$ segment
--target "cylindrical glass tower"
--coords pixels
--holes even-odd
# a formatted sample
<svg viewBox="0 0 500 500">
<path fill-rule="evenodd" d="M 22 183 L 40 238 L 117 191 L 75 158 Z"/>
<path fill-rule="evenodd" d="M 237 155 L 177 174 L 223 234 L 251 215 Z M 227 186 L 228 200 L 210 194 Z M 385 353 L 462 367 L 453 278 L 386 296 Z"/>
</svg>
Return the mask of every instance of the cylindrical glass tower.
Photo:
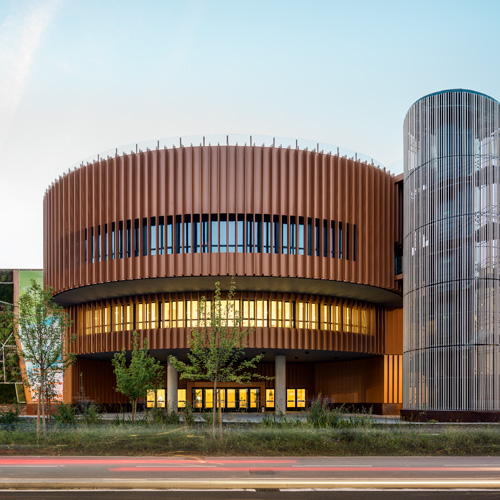
<svg viewBox="0 0 500 500">
<path fill-rule="evenodd" d="M 500 103 L 484 94 L 460 89 L 434 93 L 419 99 L 408 111 L 404 123 L 404 406 L 405 410 L 483 411 L 500 410 Z"/>
</svg>

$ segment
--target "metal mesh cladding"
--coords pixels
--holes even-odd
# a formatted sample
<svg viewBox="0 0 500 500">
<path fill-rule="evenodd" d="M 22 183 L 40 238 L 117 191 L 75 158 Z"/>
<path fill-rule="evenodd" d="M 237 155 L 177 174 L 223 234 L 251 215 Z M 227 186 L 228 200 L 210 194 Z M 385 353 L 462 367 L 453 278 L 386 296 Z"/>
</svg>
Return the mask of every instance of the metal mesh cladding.
<svg viewBox="0 0 500 500">
<path fill-rule="evenodd" d="M 416 410 L 479 411 L 500 410 L 500 277 L 499 254 L 500 228 L 499 202 L 500 164 L 500 103 L 487 96 L 472 91 L 450 90 L 429 95 L 416 102 L 407 113 L 404 124 L 404 204 L 404 408 Z"/>
</svg>

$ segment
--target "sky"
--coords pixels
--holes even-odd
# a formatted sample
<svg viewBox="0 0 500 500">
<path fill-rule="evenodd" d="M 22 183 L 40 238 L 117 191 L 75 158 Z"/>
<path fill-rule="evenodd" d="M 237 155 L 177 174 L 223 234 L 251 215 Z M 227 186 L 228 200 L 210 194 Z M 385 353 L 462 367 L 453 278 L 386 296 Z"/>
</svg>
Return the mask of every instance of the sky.
<svg viewBox="0 0 500 500">
<path fill-rule="evenodd" d="M 402 129 L 405 114 L 414 101 L 431 92 L 452 88 L 473 89 L 500 100 L 500 0 L 367 1 L 177 0 L 0 0 L 0 268 L 41 268 L 43 263 L 43 195 L 48 186 L 71 166 L 92 155 L 125 144 L 177 136 L 221 134 L 252 134 L 306 139 L 336 145 L 374 158 L 394 174 L 403 172 Z"/>
</svg>

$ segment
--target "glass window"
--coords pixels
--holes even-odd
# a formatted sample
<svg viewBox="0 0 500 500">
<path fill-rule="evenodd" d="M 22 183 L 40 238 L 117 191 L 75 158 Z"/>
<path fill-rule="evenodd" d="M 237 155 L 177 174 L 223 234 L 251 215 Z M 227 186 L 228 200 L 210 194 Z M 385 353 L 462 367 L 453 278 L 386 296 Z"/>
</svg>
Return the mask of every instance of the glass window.
<svg viewBox="0 0 500 500">
<path fill-rule="evenodd" d="M 250 326 L 251 327 L 255 326 L 255 302 L 252 300 L 243 300 L 243 315 L 242 326 L 246 327 Z"/>
<path fill-rule="evenodd" d="M 304 217 L 299 217 L 298 238 L 298 254 L 300 255 L 304 255 L 305 243 L 304 221 Z"/>
<path fill-rule="evenodd" d="M 297 228 L 296 223 L 296 217 L 291 215 L 290 220 L 290 254 L 295 256 L 296 252 L 296 232 Z"/>
<path fill-rule="evenodd" d="M 279 221 L 279 216 L 275 215 L 273 217 L 273 251 L 276 255 L 280 253 L 280 239 L 279 226 L 280 228 Z"/>
<path fill-rule="evenodd" d="M 350 244 L 349 231 L 349 223 L 346 223 L 346 240 L 345 246 L 346 248 L 345 253 L 345 257 L 348 261 L 349 259 Z"/>
<path fill-rule="evenodd" d="M 113 261 L 116 257 L 115 256 L 115 222 L 112 222 L 111 227 L 111 258 Z"/>
<path fill-rule="evenodd" d="M 248 406 L 248 389 L 239 389 L 239 408 L 247 408 Z"/>
<path fill-rule="evenodd" d="M 91 242 L 90 240 L 91 248 L 91 263 L 94 263 L 94 227 L 92 227 L 91 230 Z"/>
<path fill-rule="evenodd" d="M 269 408 L 274 408 L 275 404 L 274 399 L 274 389 L 266 389 L 266 407 Z"/>
<path fill-rule="evenodd" d="M 237 245 L 238 253 L 243 253 L 245 248 L 244 243 L 245 228 L 244 215 L 242 214 L 238 214 L 237 231 Z"/>
<path fill-rule="evenodd" d="M 220 223 L 219 227 L 220 233 L 219 250 L 222 254 L 227 252 L 227 215 L 225 214 L 221 214 L 220 217 Z"/>
<path fill-rule="evenodd" d="M 327 229 L 328 229 L 326 220 L 323 220 L 323 257 L 327 257 L 328 255 L 328 233 Z"/>
<path fill-rule="evenodd" d="M 263 234 L 263 249 L 264 253 L 270 253 L 271 251 L 271 216 L 269 215 L 264 215 Z"/>
<path fill-rule="evenodd" d="M 255 252 L 258 253 L 262 253 L 262 217 L 259 213 L 259 215 L 255 215 Z"/>
<path fill-rule="evenodd" d="M 305 389 L 298 389 L 297 388 L 296 393 L 297 408 L 305 408 L 306 404 L 305 399 Z"/>
<path fill-rule="evenodd" d="M 209 219 L 208 214 L 203 214 L 202 217 L 202 253 L 208 253 L 209 249 Z"/>
<path fill-rule="evenodd" d="M 153 408 L 155 407 L 156 399 L 156 391 L 153 389 L 148 389 L 147 392 L 147 408 Z"/>
<path fill-rule="evenodd" d="M 319 219 L 315 219 L 315 256 L 319 257 L 320 255 L 320 223 Z"/>
<path fill-rule="evenodd" d="M 353 225 L 352 230 L 353 228 L 353 241 L 352 256 L 352 260 L 355 261 L 356 261 L 356 225 Z"/>
<path fill-rule="evenodd" d="M 211 217 L 211 250 L 209 250 L 213 253 L 217 253 L 218 251 L 218 223 L 217 214 L 212 214 Z"/>
<path fill-rule="evenodd" d="M 104 226 L 104 260 L 107 261 L 108 259 L 108 226 L 106 223 Z"/>
<path fill-rule="evenodd" d="M 139 219 L 135 219 L 134 222 L 134 256 L 137 257 L 139 256 Z"/>
<path fill-rule="evenodd" d="M 200 215 L 198 214 L 194 214 L 193 217 L 193 252 L 196 253 L 200 253 L 201 249 L 201 226 Z"/>
<path fill-rule="evenodd" d="M 236 215 L 234 214 L 229 214 L 228 231 L 228 252 L 235 253 L 236 251 Z"/>
<path fill-rule="evenodd" d="M 162 320 L 162 324 L 163 328 L 171 328 L 172 324 L 171 323 L 171 313 L 170 302 L 166 300 L 163 304 Z"/>
<path fill-rule="evenodd" d="M 86 265 L 88 261 L 87 260 L 88 242 L 87 232 L 87 228 L 85 228 L 84 241 L 84 247 L 85 259 L 85 263 Z"/>
<path fill-rule="evenodd" d="M 143 218 L 142 223 L 142 253 L 143 257 L 148 255 L 148 222 L 147 218 Z"/>
<path fill-rule="evenodd" d="M 97 254 L 98 260 L 96 261 L 101 262 L 101 226 L 98 226 L 97 229 L 97 233 L 98 233 L 97 237 L 98 243 L 98 256 Z"/>
<path fill-rule="evenodd" d="M 313 242 L 313 240 L 312 242 L 313 237 L 312 218 L 308 218 L 307 221 L 307 255 L 312 256 Z"/>
<path fill-rule="evenodd" d="M 282 226 L 281 230 L 282 240 L 282 251 L 283 255 L 288 253 L 288 220 L 287 216 L 282 216 Z"/>
<path fill-rule="evenodd" d="M 182 252 L 182 216 L 180 215 L 176 215 L 175 220 L 175 253 L 178 254 Z"/>
<path fill-rule="evenodd" d="M 339 222 L 339 258 L 342 259 L 343 257 L 343 237 L 342 226 L 342 222 Z"/>
<path fill-rule="evenodd" d="M 253 253 L 253 215 L 247 213 L 246 218 L 246 235 L 247 253 Z"/>
<path fill-rule="evenodd" d="M 335 258 L 335 232 L 336 230 L 335 225 L 335 221 L 331 221 L 331 243 L 330 241 L 331 247 L 331 257 L 334 258 Z"/>
<path fill-rule="evenodd" d="M 259 327 L 266 327 L 267 325 L 268 309 L 268 301 L 266 300 L 259 300 L 261 299 L 255 301 L 256 307 L 256 326 Z"/>
<path fill-rule="evenodd" d="M 118 250 L 120 259 L 123 258 L 124 252 L 124 241 L 123 232 L 124 230 L 123 225 L 123 221 L 119 221 L 118 238 L 118 244 L 119 248 Z"/>
<path fill-rule="evenodd" d="M 205 403 L 204 407 L 207 408 L 213 408 L 214 400 L 214 396 L 213 389 L 206 389 L 204 390 L 205 394 Z"/>
<path fill-rule="evenodd" d="M 132 244 L 131 223 L 131 220 L 127 220 L 126 223 L 126 254 L 127 258 L 131 258 Z"/>
<path fill-rule="evenodd" d="M 186 391 L 187 393 L 186 389 L 178 389 L 177 392 L 178 408 L 185 408 L 186 406 L 186 398 L 187 396 Z"/>
<path fill-rule="evenodd" d="M 171 216 L 167 216 L 167 225 L 166 238 L 167 254 L 172 254 L 173 252 L 173 217 Z"/>
<path fill-rule="evenodd" d="M 295 389 L 287 389 L 287 408 L 295 408 L 296 406 L 296 393 Z"/>
<path fill-rule="evenodd" d="M 191 253 L 191 215 L 185 215 L 184 218 L 184 253 Z"/>
<path fill-rule="evenodd" d="M 260 404 L 260 389 L 254 388 L 249 389 L 250 395 L 250 408 L 258 408 Z"/>
<path fill-rule="evenodd" d="M 227 394 L 227 407 L 228 409 L 232 408 L 236 408 L 236 389 L 228 389 L 226 390 Z"/>
<path fill-rule="evenodd" d="M 292 328 L 293 323 L 294 323 L 292 302 L 286 301 L 283 304 L 284 308 L 283 315 L 283 326 L 286 328 Z"/>
<path fill-rule="evenodd" d="M 193 403 L 193 407 L 197 409 L 199 409 L 203 408 L 203 398 L 202 400 L 203 394 L 203 390 L 201 389 L 195 388 L 197 389 L 193 389 L 193 399 L 192 397 Z"/>
<path fill-rule="evenodd" d="M 164 216 L 160 216 L 158 219 L 158 223 L 157 240 L 158 255 L 163 255 L 164 253 L 164 248 L 165 244 L 164 239 L 165 236 L 164 231 Z M 152 225 L 153 223 L 154 217 L 153 219 L 152 217 Z"/>
</svg>

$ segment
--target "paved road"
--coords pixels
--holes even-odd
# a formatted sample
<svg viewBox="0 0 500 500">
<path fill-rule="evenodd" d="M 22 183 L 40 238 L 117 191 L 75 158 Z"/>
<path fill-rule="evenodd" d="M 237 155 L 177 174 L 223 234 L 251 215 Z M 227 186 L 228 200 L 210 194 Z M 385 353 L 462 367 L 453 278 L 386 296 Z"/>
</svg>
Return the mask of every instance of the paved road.
<svg viewBox="0 0 500 500">
<path fill-rule="evenodd" d="M 467 489 L 500 489 L 500 458 L 480 457 L 327 457 L 306 458 L 286 457 L 273 458 L 223 457 L 178 457 L 0 457 L 0 491 L 10 488 L 41 489 L 170 489 L 256 489 L 263 493 L 267 490 L 299 489 L 308 488 L 318 489 L 399 488 L 436 489 L 458 488 Z"/>
</svg>

